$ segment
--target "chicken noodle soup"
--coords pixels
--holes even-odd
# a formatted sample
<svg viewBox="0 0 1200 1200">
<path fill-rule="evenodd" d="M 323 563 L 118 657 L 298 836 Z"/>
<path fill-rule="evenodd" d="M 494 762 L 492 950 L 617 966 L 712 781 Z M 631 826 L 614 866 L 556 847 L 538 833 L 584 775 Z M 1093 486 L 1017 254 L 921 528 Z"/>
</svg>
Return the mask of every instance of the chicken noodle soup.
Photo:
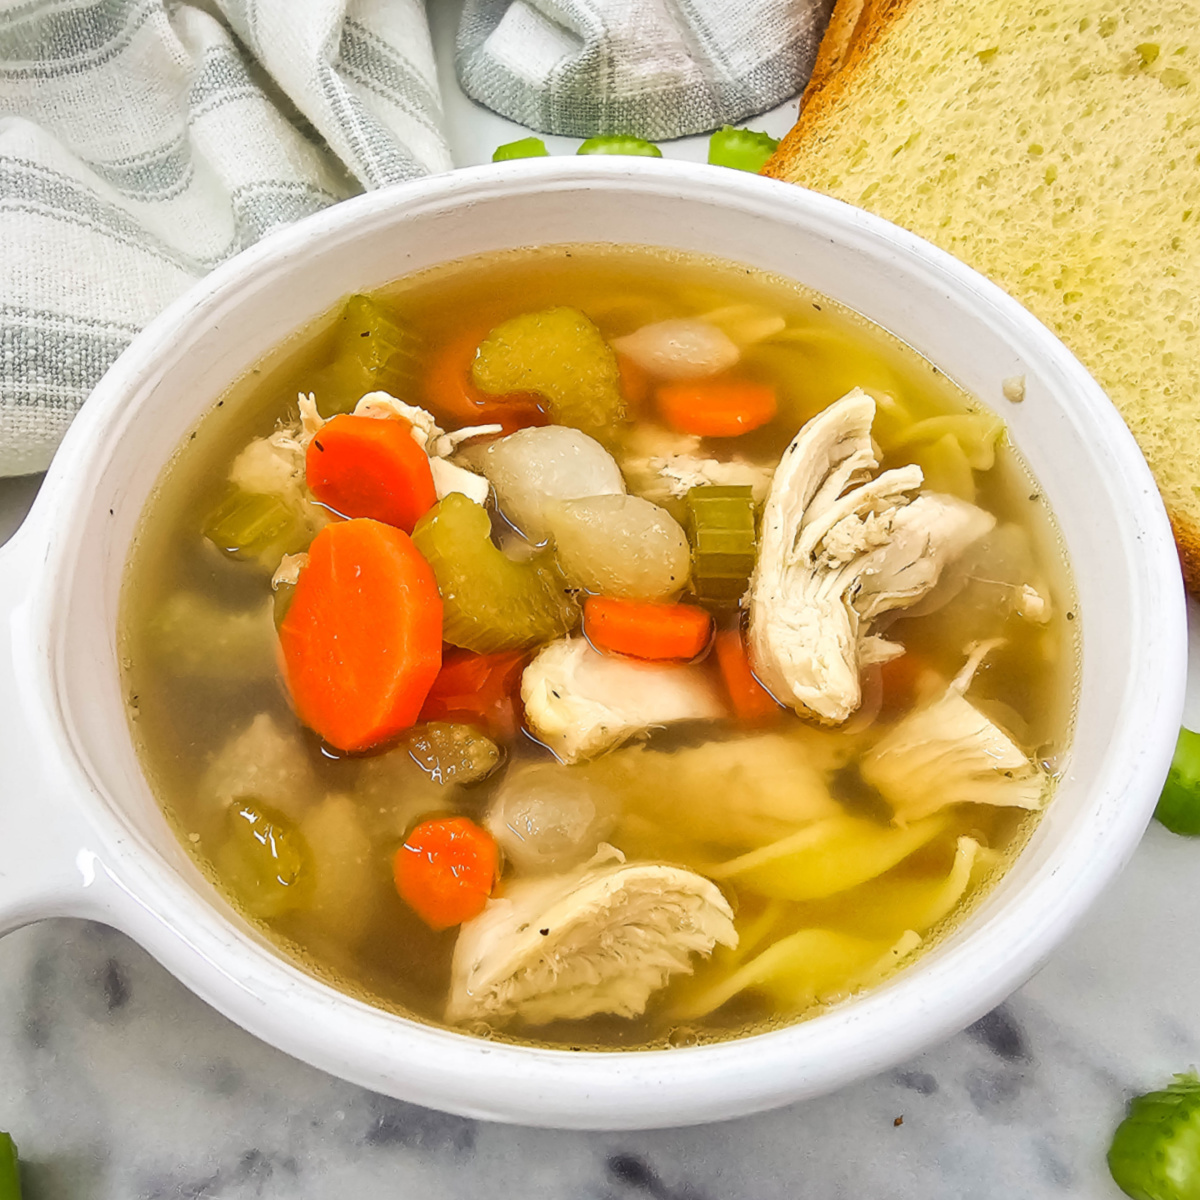
<svg viewBox="0 0 1200 1200">
<path fill-rule="evenodd" d="M 485 1036 L 600 1049 L 685 1044 L 757 1031 L 816 1012 L 880 981 L 945 933 L 1006 865 L 1049 798 L 1069 733 L 1076 666 L 1072 597 L 1051 519 L 997 417 L 886 333 L 804 288 L 736 266 L 645 249 L 547 247 L 454 263 L 354 298 L 279 349 L 217 403 L 173 459 L 145 513 L 123 594 L 122 633 L 130 718 L 149 777 L 184 846 L 230 902 L 304 968 L 391 1010 Z"/>
</svg>

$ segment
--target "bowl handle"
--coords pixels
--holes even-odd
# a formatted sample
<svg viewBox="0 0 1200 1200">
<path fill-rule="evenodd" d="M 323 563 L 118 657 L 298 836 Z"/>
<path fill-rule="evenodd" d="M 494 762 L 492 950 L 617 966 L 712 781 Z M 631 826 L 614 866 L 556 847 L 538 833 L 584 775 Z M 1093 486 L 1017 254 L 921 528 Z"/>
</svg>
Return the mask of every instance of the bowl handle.
<svg viewBox="0 0 1200 1200">
<path fill-rule="evenodd" d="M 11 540 L 0 548 L 0 936 L 37 919 L 52 916 L 103 916 L 103 875 L 89 846 L 93 839 L 85 817 L 65 787 L 54 785 L 27 714 L 28 698 L 23 696 L 17 667 L 25 624 L 20 616 L 30 599 L 36 566 L 45 544 L 33 520 L 28 518 Z"/>
</svg>

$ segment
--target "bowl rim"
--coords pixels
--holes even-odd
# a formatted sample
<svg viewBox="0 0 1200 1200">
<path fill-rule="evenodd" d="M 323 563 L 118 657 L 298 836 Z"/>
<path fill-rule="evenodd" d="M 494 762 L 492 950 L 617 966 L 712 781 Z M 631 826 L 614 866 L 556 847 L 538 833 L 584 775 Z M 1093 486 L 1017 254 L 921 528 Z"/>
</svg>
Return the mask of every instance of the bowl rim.
<svg viewBox="0 0 1200 1200">
<path fill-rule="evenodd" d="M 1153 650 L 1131 665 L 1143 695 L 1140 747 L 1120 746 L 1121 771 L 1107 790 L 1131 791 L 1143 801 L 1115 808 L 1091 840 L 1057 854 L 1057 865 L 992 922 L 991 939 L 1006 951 L 990 958 L 968 938 L 948 955 L 926 954 L 924 972 L 906 971 L 851 1002 L 772 1032 L 719 1043 L 669 1050 L 575 1052 L 483 1040 L 384 1012 L 335 990 L 233 930 L 232 922 L 171 873 L 135 827 L 122 827 L 106 804 L 87 804 L 102 868 L 115 882 L 112 919 L 210 1003 L 258 1036 L 322 1068 L 377 1090 L 396 1092 L 397 1080 L 370 1059 L 383 1057 L 372 1045 L 402 1046 L 421 1061 L 409 1062 L 403 1081 L 405 1098 L 465 1115 L 582 1128 L 630 1128 L 685 1124 L 752 1112 L 852 1081 L 904 1059 L 980 1017 L 1036 969 L 1130 856 L 1150 815 L 1148 779 L 1155 794 L 1173 751 L 1186 662 L 1183 596 L 1173 539 L 1149 471 L 1121 418 L 1094 380 L 1049 330 L 999 288 L 933 245 L 867 212 L 793 185 L 675 160 L 538 159 L 470 168 L 355 197 L 275 233 L 210 273 L 138 335 L 97 386 L 55 457 L 38 503 L 57 520 L 35 579 L 29 629 L 38 646 L 54 646 L 55 592 L 71 574 L 77 545 L 63 532 L 64 518 L 88 504 L 100 448 L 128 414 L 131 397 L 153 377 L 162 348 L 204 320 L 244 280 L 282 265 L 316 240 L 367 229 L 400 210 L 445 203 L 462 206 L 526 190 L 581 187 L 646 190 L 763 212 L 778 222 L 793 218 L 829 231 L 832 238 L 882 249 L 908 271 L 931 274 L 1035 349 L 1045 368 L 1067 382 L 1124 471 L 1116 482 L 1141 520 L 1140 623 Z M 77 794 L 102 799 L 68 732 L 58 673 L 64 668 L 47 653 L 37 682 L 44 735 L 54 743 Z M 819 1044 L 821 1066 L 792 1074 Z M 268 1012 L 263 997 L 291 1005 L 284 1017 Z M 954 1001 L 928 1002 L 939 983 Z"/>
</svg>

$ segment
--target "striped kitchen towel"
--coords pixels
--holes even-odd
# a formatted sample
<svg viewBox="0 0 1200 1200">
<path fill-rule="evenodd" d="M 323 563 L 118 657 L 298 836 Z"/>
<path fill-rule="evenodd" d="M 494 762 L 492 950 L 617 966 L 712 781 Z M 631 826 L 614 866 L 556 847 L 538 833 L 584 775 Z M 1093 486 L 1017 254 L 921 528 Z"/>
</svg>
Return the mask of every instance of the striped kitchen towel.
<svg viewBox="0 0 1200 1200">
<path fill-rule="evenodd" d="M 42 470 L 83 399 L 138 329 L 210 268 L 274 229 L 349 195 L 452 167 L 423 0 L 0 0 L 0 476 Z M 799 90 L 808 75 L 828 0 L 464 0 L 457 61 L 465 90 L 483 103 L 528 126 L 581 136 L 618 131 L 659 138 L 707 129 L 761 111 Z"/>
</svg>

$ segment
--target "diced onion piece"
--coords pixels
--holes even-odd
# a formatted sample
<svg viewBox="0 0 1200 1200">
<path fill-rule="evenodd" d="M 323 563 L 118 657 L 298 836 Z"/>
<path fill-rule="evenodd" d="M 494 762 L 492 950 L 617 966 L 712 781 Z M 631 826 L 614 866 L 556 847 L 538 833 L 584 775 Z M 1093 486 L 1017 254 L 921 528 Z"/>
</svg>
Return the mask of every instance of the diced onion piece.
<svg viewBox="0 0 1200 1200">
<path fill-rule="evenodd" d="M 547 506 L 544 515 L 549 530 L 554 536 L 559 564 L 571 584 L 603 595 L 635 600 L 661 600 L 678 594 L 687 583 L 689 566 L 687 538 L 678 523 L 665 510 L 641 498 L 623 495 L 607 495 L 560 502 Z"/>
<path fill-rule="evenodd" d="M 683 318 L 663 321 L 645 326 L 626 336 L 613 340 L 613 347 L 652 375 L 662 380 L 684 380 L 708 377 L 728 369 L 739 361 L 740 352 L 733 340 L 720 328 L 703 320 L 692 318 Z"/>
</svg>

